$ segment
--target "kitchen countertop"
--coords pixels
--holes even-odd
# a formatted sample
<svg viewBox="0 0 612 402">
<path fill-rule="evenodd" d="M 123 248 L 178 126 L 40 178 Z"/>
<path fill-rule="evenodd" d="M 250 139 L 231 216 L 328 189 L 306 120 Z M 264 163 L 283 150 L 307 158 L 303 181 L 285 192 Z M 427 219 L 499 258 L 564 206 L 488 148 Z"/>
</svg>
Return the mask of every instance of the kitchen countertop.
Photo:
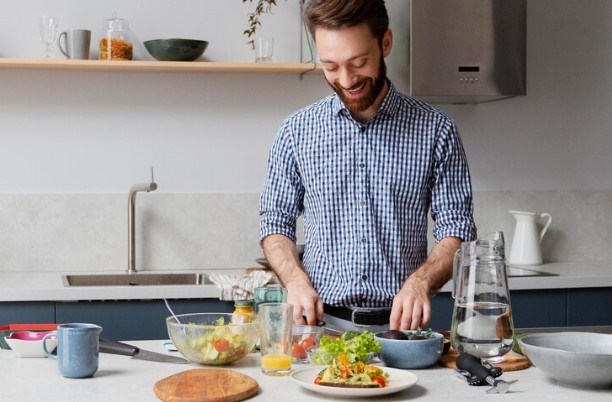
<svg viewBox="0 0 612 402">
<path fill-rule="evenodd" d="M 66 274 L 90 274 L 95 272 L 24 272 L 2 271 L 0 275 L 0 302 L 15 301 L 59 301 L 160 299 L 219 298 L 218 287 L 210 282 L 199 285 L 153 286 L 65 287 L 61 277 Z M 555 276 L 543 276 L 509 277 L 510 290 L 558 289 L 612 287 L 612 261 L 597 261 L 595 262 L 557 262 L 524 268 L 557 275 Z M 187 272 L 231 274 L 244 273 L 244 269 L 227 270 L 171 271 L 163 272 Z M 442 287 L 441 292 L 451 292 L 451 282 Z M 96 273 L 121 273 L 125 272 L 116 270 Z"/>
<path fill-rule="evenodd" d="M 94 402 L 101 401 L 158 401 L 152 389 L 156 381 L 182 371 L 206 366 L 149 362 L 116 355 L 100 354 L 99 370 L 91 379 L 67 379 L 60 375 L 55 361 L 45 358 L 16 358 L 11 350 L 0 350 L 0 366 L 2 370 L 0 385 L 2 400 L 23 402 L 86 401 Z M 418 376 L 417 384 L 401 392 L 377 398 L 359 398 L 360 401 L 402 401 L 406 400 L 459 401 L 489 400 L 494 401 L 552 401 L 559 402 L 583 400 L 591 402 L 610 401 L 612 390 L 583 390 L 564 387 L 547 380 L 539 369 L 532 367 L 525 370 L 504 373 L 501 378 L 507 381 L 518 379 L 517 383 L 511 385 L 509 393 L 502 395 L 484 393 L 488 386 L 469 386 L 455 376 L 451 369 L 436 366 L 429 369 L 409 370 Z M 277 401 L 284 396 L 286 401 L 302 401 L 343 400 L 305 390 L 288 377 L 268 377 L 260 373 L 258 353 L 252 353 L 233 365 L 223 367 L 241 372 L 254 378 L 260 385 L 259 393 L 248 401 Z M 134 341 L 128 342 L 144 349 L 167 354 L 161 340 L 151 341 Z"/>
</svg>

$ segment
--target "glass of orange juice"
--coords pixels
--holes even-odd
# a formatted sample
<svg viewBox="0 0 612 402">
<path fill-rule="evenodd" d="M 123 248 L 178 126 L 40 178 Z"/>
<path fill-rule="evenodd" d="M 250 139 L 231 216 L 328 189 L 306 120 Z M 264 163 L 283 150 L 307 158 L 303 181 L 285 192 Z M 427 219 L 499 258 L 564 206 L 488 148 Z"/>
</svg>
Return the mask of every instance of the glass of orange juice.
<svg viewBox="0 0 612 402">
<path fill-rule="evenodd" d="M 293 324 L 293 305 L 286 303 L 263 303 L 259 305 L 258 317 L 260 332 L 261 369 L 264 374 L 280 376 L 290 374 L 291 368 L 292 324 Z"/>
</svg>

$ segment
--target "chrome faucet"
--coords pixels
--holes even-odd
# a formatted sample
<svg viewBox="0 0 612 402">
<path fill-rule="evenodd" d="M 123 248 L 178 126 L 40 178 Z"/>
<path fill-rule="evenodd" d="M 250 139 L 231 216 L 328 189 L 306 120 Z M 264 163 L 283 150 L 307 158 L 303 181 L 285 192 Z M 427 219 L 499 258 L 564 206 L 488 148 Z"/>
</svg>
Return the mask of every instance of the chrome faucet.
<svg viewBox="0 0 612 402">
<path fill-rule="evenodd" d="M 153 172 L 153 168 L 151 168 L 151 183 L 142 183 L 133 185 L 130 189 L 128 197 L 128 266 L 127 273 L 132 274 L 136 272 L 135 255 L 135 206 L 136 196 L 138 192 L 148 192 L 157 190 L 157 185 L 154 181 Z"/>
</svg>

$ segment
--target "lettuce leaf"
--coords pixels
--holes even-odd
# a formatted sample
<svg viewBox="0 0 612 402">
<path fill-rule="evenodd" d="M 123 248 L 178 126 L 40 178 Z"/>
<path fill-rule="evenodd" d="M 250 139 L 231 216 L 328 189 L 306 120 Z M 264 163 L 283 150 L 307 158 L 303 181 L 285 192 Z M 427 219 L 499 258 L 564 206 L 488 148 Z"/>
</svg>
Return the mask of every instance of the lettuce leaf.
<svg viewBox="0 0 612 402">
<path fill-rule="evenodd" d="M 350 331 L 345 333 L 339 338 L 334 338 L 327 336 L 323 336 L 320 341 L 320 346 L 313 355 L 311 359 L 313 363 L 324 365 L 330 364 L 332 360 L 340 354 L 345 354 L 349 363 L 354 363 L 358 361 L 367 362 L 370 353 L 376 353 L 380 351 L 381 347 L 380 343 L 375 339 L 374 334 L 368 331 L 360 332 Z"/>
</svg>

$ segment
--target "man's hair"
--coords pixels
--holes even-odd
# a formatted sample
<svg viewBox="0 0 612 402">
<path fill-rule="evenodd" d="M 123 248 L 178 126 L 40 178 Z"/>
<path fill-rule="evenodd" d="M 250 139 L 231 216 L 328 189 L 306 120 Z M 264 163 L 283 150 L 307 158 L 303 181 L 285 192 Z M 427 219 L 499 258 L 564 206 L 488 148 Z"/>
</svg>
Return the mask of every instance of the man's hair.
<svg viewBox="0 0 612 402">
<path fill-rule="evenodd" d="M 367 24 L 373 36 L 377 38 L 379 43 L 382 43 L 383 36 L 387 31 L 389 27 L 389 19 L 384 0 L 309 0 L 303 13 L 303 17 L 307 27 L 314 38 L 316 29 L 321 28 L 328 30 L 338 30 L 355 26 L 363 23 Z"/>
</svg>

